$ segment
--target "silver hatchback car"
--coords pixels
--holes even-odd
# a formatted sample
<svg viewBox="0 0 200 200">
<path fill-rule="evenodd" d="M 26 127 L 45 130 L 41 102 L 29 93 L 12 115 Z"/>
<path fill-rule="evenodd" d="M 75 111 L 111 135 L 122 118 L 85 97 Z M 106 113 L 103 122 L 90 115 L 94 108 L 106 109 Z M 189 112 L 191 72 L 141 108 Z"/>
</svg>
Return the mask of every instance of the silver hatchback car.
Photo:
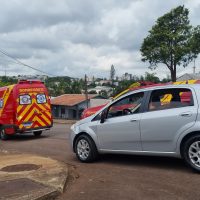
<svg viewBox="0 0 200 200">
<path fill-rule="evenodd" d="M 95 114 L 78 122 L 71 127 L 71 143 L 74 151 L 81 162 L 91 162 L 95 160 L 99 154 L 106 153 L 134 154 L 141 155 L 150 155 L 167 156 L 183 158 L 188 165 L 194 169 L 200 172 L 200 85 L 196 84 L 197 85 L 172 85 L 146 88 L 133 91 L 108 104 L 102 109 Z"/>
</svg>

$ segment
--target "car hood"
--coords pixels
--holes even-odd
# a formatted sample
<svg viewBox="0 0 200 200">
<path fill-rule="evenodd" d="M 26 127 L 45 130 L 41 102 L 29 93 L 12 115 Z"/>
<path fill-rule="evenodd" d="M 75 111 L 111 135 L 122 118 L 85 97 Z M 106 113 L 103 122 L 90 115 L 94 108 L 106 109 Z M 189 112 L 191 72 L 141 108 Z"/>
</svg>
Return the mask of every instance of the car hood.
<svg viewBox="0 0 200 200">
<path fill-rule="evenodd" d="M 92 115 L 88 117 L 81 120 L 74 124 L 77 126 L 90 122 L 93 118 L 95 116 Z"/>
</svg>

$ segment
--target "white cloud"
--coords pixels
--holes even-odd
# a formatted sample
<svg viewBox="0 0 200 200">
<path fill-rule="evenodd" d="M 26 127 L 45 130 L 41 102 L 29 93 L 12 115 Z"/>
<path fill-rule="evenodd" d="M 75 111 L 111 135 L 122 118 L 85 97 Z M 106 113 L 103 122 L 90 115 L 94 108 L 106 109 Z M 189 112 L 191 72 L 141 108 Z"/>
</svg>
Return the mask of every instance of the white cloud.
<svg viewBox="0 0 200 200">
<path fill-rule="evenodd" d="M 57 75 L 66 75 L 76 77 L 83 77 L 85 73 L 92 76 L 108 77 L 111 64 L 115 65 L 117 75 L 127 72 L 137 75 L 142 75 L 145 71 L 149 71 L 148 64 L 141 61 L 141 57 L 139 49 L 144 38 L 155 22 L 157 18 L 176 6 L 185 4 L 190 11 L 191 24 L 197 25 L 200 17 L 199 11 L 200 5 L 199 0 L 170 0 L 166 1 L 154 0 L 104 0 L 100 1 L 86 0 L 36 0 L 32 1 L 22 0 L 12 0 L 8 1 L 2 1 L 0 9 L 1 16 L 0 21 L 0 49 L 4 50 L 14 57 L 26 63 L 49 73 Z M 0 76 L 4 73 L 5 66 L 7 69 L 7 74 L 12 75 L 22 73 L 32 74 L 37 72 L 18 65 L 14 63 L 4 56 L 0 56 Z M 169 73 L 166 67 L 162 66 L 155 71 L 161 78 Z M 180 67 L 178 70 L 178 74 L 188 71 L 192 71 L 192 62 L 189 68 L 184 69 Z M 198 67 L 199 58 L 196 63 Z"/>
</svg>

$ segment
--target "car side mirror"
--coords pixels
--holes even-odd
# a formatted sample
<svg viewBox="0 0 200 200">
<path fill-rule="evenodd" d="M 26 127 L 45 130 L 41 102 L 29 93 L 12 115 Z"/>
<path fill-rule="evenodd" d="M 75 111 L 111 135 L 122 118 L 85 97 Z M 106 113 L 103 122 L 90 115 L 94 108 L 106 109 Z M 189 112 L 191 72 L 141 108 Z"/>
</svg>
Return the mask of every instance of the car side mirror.
<svg viewBox="0 0 200 200">
<path fill-rule="evenodd" d="M 101 116 L 100 123 L 104 123 L 106 118 L 106 110 L 104 110 L 101 114 Z"/>
</svg>

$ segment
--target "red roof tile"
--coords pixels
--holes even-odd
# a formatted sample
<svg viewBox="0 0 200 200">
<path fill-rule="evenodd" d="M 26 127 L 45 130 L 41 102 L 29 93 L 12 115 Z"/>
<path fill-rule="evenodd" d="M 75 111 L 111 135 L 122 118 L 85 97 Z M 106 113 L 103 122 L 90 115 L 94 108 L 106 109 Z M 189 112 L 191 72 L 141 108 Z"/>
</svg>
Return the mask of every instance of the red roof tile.
<svg viewBox="0 0 200 200">
<path fill-rule="evenodd" d="M 51 100 L 51 104 L 53 105 L 57 105 L 72 106 L 76 105 L 82 102 L 86 101 L 86 98 L 85 94 L 65 94 L 60 96 L 59 96 L 52 99 Z M 89 94 L 88 97 L 88 99 L 90 99 L 98 95 L 93 95 Z"/>
</svg>

